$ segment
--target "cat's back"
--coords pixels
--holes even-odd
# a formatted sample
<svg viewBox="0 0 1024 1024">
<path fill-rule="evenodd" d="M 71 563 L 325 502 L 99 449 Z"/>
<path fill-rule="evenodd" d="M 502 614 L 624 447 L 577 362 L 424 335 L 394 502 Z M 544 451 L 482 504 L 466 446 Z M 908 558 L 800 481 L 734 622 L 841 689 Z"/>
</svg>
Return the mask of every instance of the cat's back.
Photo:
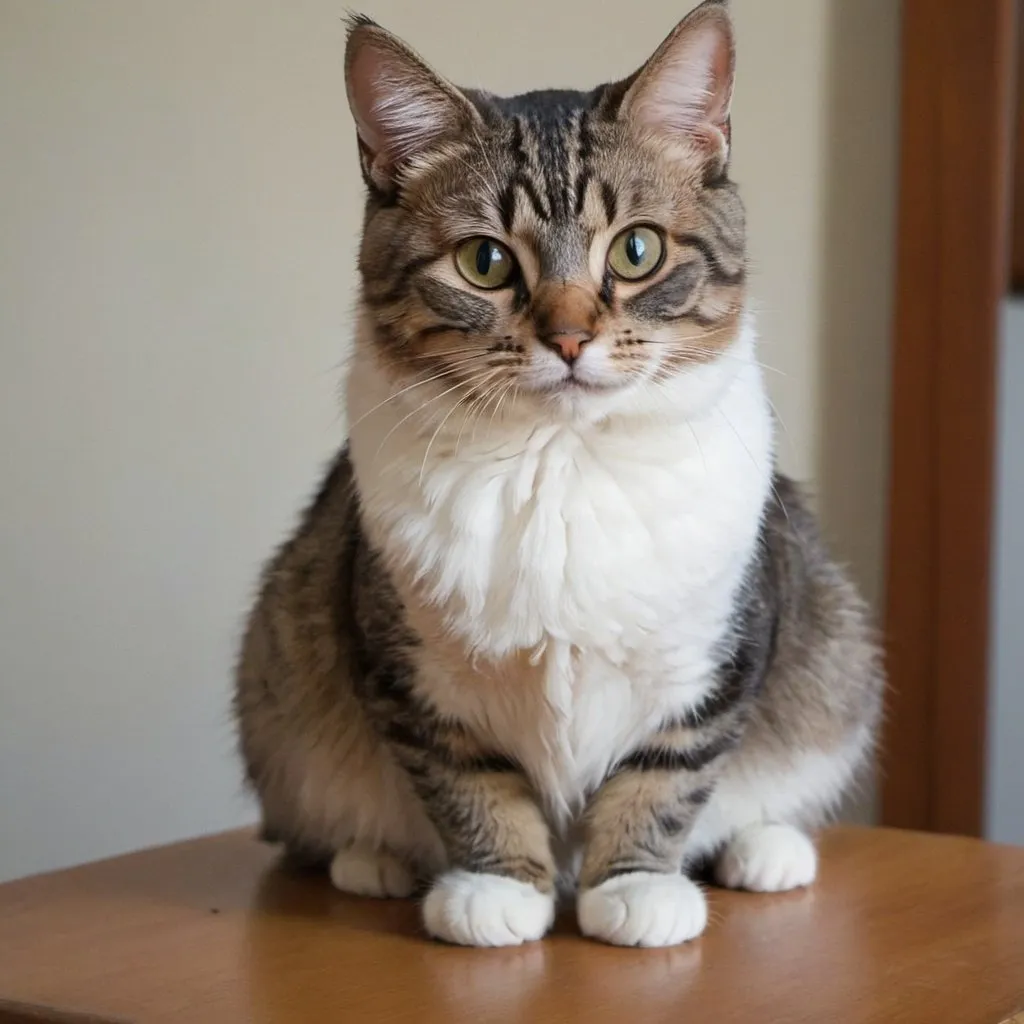
<svg viewBox="0 0 1024 1024">
<path fill-rule="evenodd" d="M 243 751 L 252 771 L 262 736 L 275 729 L 286 712 L 313 707 L 334 698 L 325 692 L 339 675 L 345 677 L 349 655 L 346 624 L 351 615 L 352 566 L 359 540 L 359 517 L 351 463 L 346 445 L 335 457 L 316 495 L 303 514 L 298 528 L 267 563 L 261 578 L 258 595 L 246 627 L 236 674 L 235 710 L 239 723 Z"/>
<path fill-rule="evenodd" d="M 285 617 L 322 618 L 329 607 L 338 613 L 347 599 L 347 581 L 359 534 L 357 498 L 347 444 L 335 456 L 316 495 L 302 515 L 298 528 L 268 562 L 263 572 L 257 612 L 261 610 L 273 620 Z"/>
</svg>

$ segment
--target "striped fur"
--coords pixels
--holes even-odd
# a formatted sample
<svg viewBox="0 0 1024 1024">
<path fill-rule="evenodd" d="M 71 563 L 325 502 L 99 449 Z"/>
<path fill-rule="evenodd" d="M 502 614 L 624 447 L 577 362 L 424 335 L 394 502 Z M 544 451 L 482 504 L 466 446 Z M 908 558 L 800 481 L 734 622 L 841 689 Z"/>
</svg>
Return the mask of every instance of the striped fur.
<svg viewBox="0 0 1024 1024">
<path fill-rule="evenodd" d="M 801 830 L 821 822 L 872 749 L 882 683 L 866 611 L 850 583 L 829 559 L 798 490 L 774 471 L 771 421 L 745 306 L 746 246 L 743 206 L 727 172 L 734 51 L 725 4 L 709 0 L 680 24 L 646 66 L 627 80 L 584 93 L 547 91 L 506 99 L 449 85 L 392 36 L 363 18 L 353 23 L 347 65 L 368 200 L 359 263 L 362 291 L 355 355 L 348 379 L 350 435 L 295 534 L 268 565 L 242 647 L 235 694 L 241 749 L 269 836 L 303 859 L 327 861 L 340 888 L 365 895 L 407 895 L 419 880 L 430 886 L 422 913 L 432 935 L 470 945 L 504 945 L 541 937 L 550 926 L 558 884 L 578 885 L 580 929 L 616 944 L 668 945 L 694 937 L 707 922 L 704 898 L 685 871 L 711 856 L 725 885 L 774 891 L 811 882 L 815 849 Z M 657 231 L 665 250 L 647 278 L 629 282 L 609 269 L 612 240 L 635 224 Z M 462 242 L 484 236 L 515 257 L 516 270 L 493 291 L 471 283 L 453 257 Z"/>
</svg>

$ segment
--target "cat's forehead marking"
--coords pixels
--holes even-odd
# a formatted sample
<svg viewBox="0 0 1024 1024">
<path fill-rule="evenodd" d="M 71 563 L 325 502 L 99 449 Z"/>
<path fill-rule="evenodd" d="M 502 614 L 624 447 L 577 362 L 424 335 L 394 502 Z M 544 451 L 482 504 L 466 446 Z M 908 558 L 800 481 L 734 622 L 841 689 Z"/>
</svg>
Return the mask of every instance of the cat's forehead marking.
<svg viewBox="0 0 1024 1024">
<path fill-rule="evenodd" d="M 565 126 L 577 112 L 592 109 L 599 97 L 599 91 L 549 90 L 538 90 L 510 97 L 486 97 L 491 105 L 505 116 L 520 116 L 534 125 L 553 127 Z"/>
<path fill-rule="evenodd" d="M 508 200 L 505 212 L 508 224 L 530 222 L 530 235 L 544 277 L 578 278 L 586 274 L 590 232 L 583 218 L 586 195 L 593 174 L 592 163 L 594 147 L 588 119 L 599 98 L 599 91 L 544 90 L 511 97 L 473 98 L 499 115 L 508 127 Z"/>
</svg>

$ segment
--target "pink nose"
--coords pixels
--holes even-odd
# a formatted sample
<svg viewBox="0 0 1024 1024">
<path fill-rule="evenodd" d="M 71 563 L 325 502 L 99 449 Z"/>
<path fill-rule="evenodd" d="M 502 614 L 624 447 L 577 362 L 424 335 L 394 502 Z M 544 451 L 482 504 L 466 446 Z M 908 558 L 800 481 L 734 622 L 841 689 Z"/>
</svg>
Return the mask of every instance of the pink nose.
<svg viewBox="0 0 1024 1024">
<path fill-rule="evenodd" d="M 544 345 L 557 353 L 567 364 L 572 365 L 579 357 L 583 346 L 593 339 L 591 333 L 584 331 L 550 333 L 540 339 Z"/>
<path fill-rule="evenodd" d="M 600 313 L 595 292 L 591 285 L 584 286 L 578 283 L 551 280 L 543 282 L 535 293 L 532 314 L 538 339 L 547 347 L 557 353 L 570 367 L 580 356 L 582 347 L 593 339 L 599 331 Z"/>
</svg>

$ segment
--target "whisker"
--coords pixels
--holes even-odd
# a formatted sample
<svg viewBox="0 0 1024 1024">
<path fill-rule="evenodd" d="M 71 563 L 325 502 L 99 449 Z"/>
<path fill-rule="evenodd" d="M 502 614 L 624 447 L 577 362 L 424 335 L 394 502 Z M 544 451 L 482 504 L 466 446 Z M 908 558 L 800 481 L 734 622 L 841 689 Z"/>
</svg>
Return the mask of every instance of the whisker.
<svg viewBox="0 0 1024 1024">
<path fill-rule="evenodd" d="M 392 426 L 379 445 L 374 457 L 376 459 L 391 436 L 403 425 L 414 416 L 418 414 L 435 402 L 443 398 L 462 387 L 470 386 L 471 382 L 464 381 L 460 381 L 450 388 L 449 388 L 418 406 Z"/>
<path fill-rule="evenodd" d="M 472 396 L 472 391 L 468 394 L 464 395 L 457 401 L 452 403 L 452 407 L 445 415 L 432 434 L 423 453 L 423 462 L 420 463 L 420 486 L 423 487 L 423 476 L 427 469 L 427 461 L 430 457 L 430 452 L 438 435 L 444 428 L 444 424 L 451 419 L 453 415 L 463 402 L 469 400 Z"/>
<path fill-rule="evenodd" d="M 778 421 L 786 437 L 788 442 L 792 443 L 792 438 L 788 429 L 775 404 L 769 396 L 766 396 L 770 407 L 774 415 Z"/>
<path fill-rule="evenodd" d="M 716 406 L 715 408 L 726 422 L 746 452 L 752 463 L 757 471 L 761 472 L 762 468 L 754 457 L 746 443 L 743 439 L 739 432 L 720 406 Z M 770 489 L 779 505 L 782 509 L 788 523 L 789 521 L 789 515 L 781 496 L 775 486 L 773 477 L 770 477 Z"/>
<path fill-rule="evenodd" d="M 454 371 L 458 368 L 474 363 L 478 361 L 475 357 L 462 357 L 464 358 L 444 360 L 445 369 Z M 387 365 L 392 369 L 400 371 L 406 367 L 406 361 L 399 359 L 387 361 Z M 422 372 L 429 372 L 429 367 L 427 370 Z"/>
<path fill-rule="evenodd" d="M 453 158 L 467 170 L 474 174 L 484 188 L 487 194 L 492 200 L 496 202 L 498 197 L 498 192 L 495 185 L 488 181 L 481 173 L 478 169 L 473 166 L 461 156 L 454 154 Z"/>
<path fill-rule="evenodd" d="M 501 394 L 500 384 L 490 389 L 488 400 L 481 409 L 477 419 L 477 422 L 474 426 L 473 439 L 475 442 L 476 434 L 476 426 L 480 423 L 487 408 L 490 404 L 491 400 L 497 397 Z M 491 422 L 493 425 L 493 414 Z"/>
<path fill-rule="evenodd" d="M 680 355 L 687 358 L 696 357 L 696 361 L 703 361 L 707 356 L 707 351 L 702 348 L 690 345 L 682 345 L 677 341 L 670 339 L 643 339 L 643 345 L 666 346 L 676 348 Z M 758 366 L 762 369 L 784 377 L 789 376 L 786 372 L 757 359 L 739 355 L 725 351 L 714 353 L 713 360 L 728 359 L 736 362 L 749 363 Z"/>
<path fill-rule="evenodd" d="M 437 352 L 415 354 L 402 358 L 408 361 L 414 361 L 446 357 L 449 356 L 469 354 L 473 353 L 481 357 L 489 354 L 487 350 L 473 347 L 465 347 L 467 348 L 454 349 Z"/>
<path fill-rule="evenodd" d="M 707 462 L 697 433 L 689 419 L 685 419 L 684 421 L 694 440 L 700 454 L 705 475 L 707 475 Z"/>
<path fill-rule="evenodd" d="M 416 388 L 447 377 L 454 376 L 456 372 L 456 368 L 449 368 L 424 380 L 413 383 L 393 394 L 360 416 L 355 422 L 350 424 L 348 430 L 349 434 L 367 418 L 391 402 Z"/>
<path fill-rule="evenodd" d="M 497 418 L 510 392 L 512 393 L 512 400 L 510 403 L 510 408 L 515 403 L 515 399 L 517 388 L 515 378 L 509 381 L 501 395 L 495 408 L 494 413 L 490 414 L 490 427 L 494 427 Z"/>
<path fill-rule="evenodd" d="M 474 137 L 479 147 L 481 155 L 485 162 L 491 175 L 494 187 L 494 192 L 492 198 L 497 199 L 501 193 L 501 189 L 497 174 L 487 154 L 487 150 L 482 141 L 475 125 L 472 128 Z"/>
<path fill-rule="evenodd" d="M 479 403 L 485 400 L 489 393 L 485 390 L 482 395 L 476 395 L 468 406 L 457 436 L 455 448 L 455 457 L 457 458 L 460 449 L 461 439 L 466 428 L 473 416 L 474 411 Z"/>
<path fill-rule="evenodd" d="M 472 391 L 470 394 L 459 398 L 448 412 L 443 418 L 432 435 L 425 449 L 420 471 L 419 476 L 419 486 L 422 488 L 425 471 L 430 452 L 434 442 L 447 422 L 458 408 L 472 395 Z"/>
<path fill-rule="evenodd" d="M 484 412 L 494 393 L 494 389 L 489 386 L 485 386 L 478 399 L 469 408 L 456 442 L 456 452 L 458 451 L 463 431 L 468 424 L 473 423 L 473 439 L 475 440 L 477 426 Z M 484 385 L 489 385 L 491 381 L 487 381 Z"/>
<path fill-rule="evenodd" d="M 488 427 L 488 431 L 492 431 L 499 412 L 511 388 L 515 387 L 515 379 L 506 382 L 504 387 L 500 392 L 494 408 L 491 414 L 491 418 Z"/>
</svg>

